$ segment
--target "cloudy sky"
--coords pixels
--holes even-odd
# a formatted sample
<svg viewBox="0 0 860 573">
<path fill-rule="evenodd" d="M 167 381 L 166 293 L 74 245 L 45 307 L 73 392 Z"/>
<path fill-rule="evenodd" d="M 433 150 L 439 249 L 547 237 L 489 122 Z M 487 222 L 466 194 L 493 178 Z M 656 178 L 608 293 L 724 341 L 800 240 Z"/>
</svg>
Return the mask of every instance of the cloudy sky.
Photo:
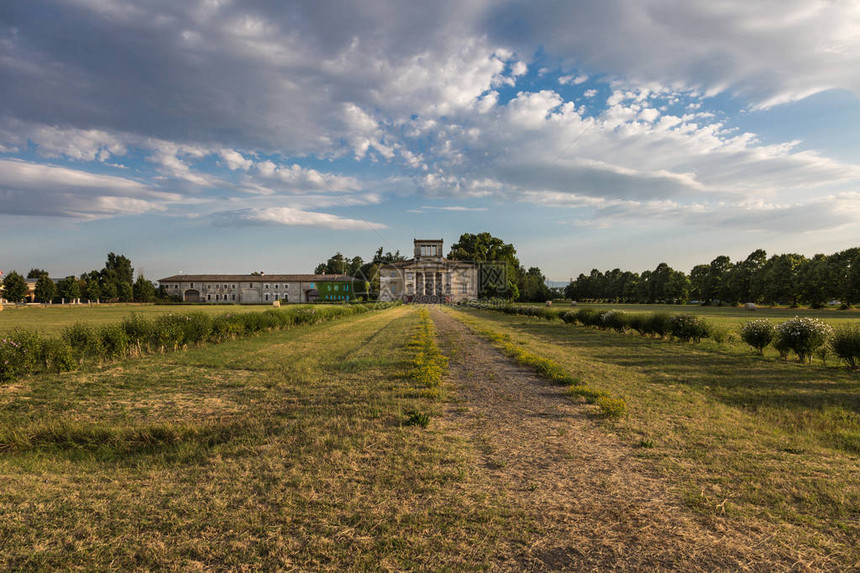
<svg viewBox="0 0 860 573">
<path fill-rule="evenodd" d="M 664 261 L 683 271 L 722 254 L 741 259 L 757 247 L 770 252 L 831 253 L 860 243 L 860 3 L 849 0 L 517 2 L 312 2 L 254 1 L 6 0 L 0 12 L 0 270 L 45 267 L 56 277 L 101 267 L 108 251 L 124 253 L 152 280 L 178 272 L 307 272 L 336 251 L 368 257 L 379 247 L 410 251 L 412 237 L 444 237 L 448 246 L 462 233 L 487 231 L 515 244 L 525 266 L 539 265 L 550 279 L 563 280 L 594 267 L 644 270 Z"/>
</svg>

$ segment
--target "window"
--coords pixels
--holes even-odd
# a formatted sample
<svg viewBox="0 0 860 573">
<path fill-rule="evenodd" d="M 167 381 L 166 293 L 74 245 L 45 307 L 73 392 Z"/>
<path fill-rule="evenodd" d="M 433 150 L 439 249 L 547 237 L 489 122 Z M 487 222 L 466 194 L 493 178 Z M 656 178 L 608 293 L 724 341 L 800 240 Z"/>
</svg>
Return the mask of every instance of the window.
<svg viewBox="0 0 860 573">
<path fill-rule="evenodd" d="M 210 294 L 208 295 L 207 296 L 207 300 L 211 301 L 211 294 Z"/>
<path fill-rule="evenodd" d="M 194 289 L 192 288 L 194 288 L 194 283 L 191 283 L 190 288 Z"/>
<path fill-rule="evenodd" d="M 269 284 L 264 284 L 263 287 L 264 289 L 268 290 L 269 288 Z"/>
<path fill-rule="evenodd" d="M 231 289 L 235 289 L 236 287 L 235 283 L 234 285 L 233 283 L 231 286 Z"/>
<path fill-rule="evenodd" d="M 334 292 L 339 290 L 339 285 L 335 284 L 333 287 Z"/>
<path fill-rule="evenodd" d="M 269 301 L 269 294 L 267 294 L 269 293 L 265 294 L 265 301 Z"/>
<path fill-rule="evenodd" d="M 224 289 L 227 289 L 228 287 L 227 283 L 226 285 L 225 283 L 223 286 Z"/>
<path fill-rule="evenodd" d="M 278 290 L 279 288 L 279 284 L 275 284 L 274 287 L 275 290 Z"/>
<path fill-rule="evenodd" d="M 349 285 L 347 284 L 345 285 L 344 286 L 344 291 L 348 291 L 349 289 Z"/>
<path fill-rule="evenodd" d="M 234 293 L 232 296 L 232 300 L 236 300 L 236 296 Z"/>
</svg>

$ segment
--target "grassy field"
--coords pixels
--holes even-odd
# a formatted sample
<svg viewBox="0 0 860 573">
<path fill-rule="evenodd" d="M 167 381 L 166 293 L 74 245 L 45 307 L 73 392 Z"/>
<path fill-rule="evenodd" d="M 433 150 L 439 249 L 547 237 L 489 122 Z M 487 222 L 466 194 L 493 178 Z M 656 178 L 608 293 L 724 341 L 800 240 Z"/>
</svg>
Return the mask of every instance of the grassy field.
<svg viewBox="0 0 860 573">
<path fill-rule="evenodd" d="M 35 306 L 6 306 L 4 311 L 0 313 L 0 334 L 16 328 L 23 328 L 35 330 L 42 334 L 50 335 L 57 334 L 63 327 L 79 322 L 95 324 L 117 323 L 123 318 L 133 313 L 148 317 L 160 314 L 199 311 L 212 315 L 243 312 L 260 312 L 273 307 L 269 305 L 174 305 L 120 304 L 107 304 L 71 306 L 51 305 L 43 307 Z"/>
<path fill-rule="evenodd" d="M 623 398 L 629 406 L 629 417 L 606 427 L 639 447 L 639 453 L 672 480 L 690 508 L 707 516 L 729 516 L 748 528 L 774 531 L 774 543 L 801 549 L 812 569 L 849 569 L 860 561 L 860 375 L 842 369 L 777 362 L 705 345 L 686 344 L 602 331 L 526 317 L 474 310 L 448 310 L 454 315 L 481 329 L 507 334 L 530 351 L 553 360 L 585 383 Z"/>
<path fill-rule="evenodd" d="M 419 316 L 413 307 L 398 308 L 167 355 L 157 355 L 88 371 L 33 377 L 0 389 L 0 569 L 169 570 L 235 569 L 296 570 L 487 568 L 489 558 L 523 537 L 528 524 L 475 482 L 470 446 L 434 429 L 403 425 L 408 411 L 436 414 L 440 403 L 426 397 L 406 376 L 415 350 L 409 342 L 419 329 Z"/>
</svg>

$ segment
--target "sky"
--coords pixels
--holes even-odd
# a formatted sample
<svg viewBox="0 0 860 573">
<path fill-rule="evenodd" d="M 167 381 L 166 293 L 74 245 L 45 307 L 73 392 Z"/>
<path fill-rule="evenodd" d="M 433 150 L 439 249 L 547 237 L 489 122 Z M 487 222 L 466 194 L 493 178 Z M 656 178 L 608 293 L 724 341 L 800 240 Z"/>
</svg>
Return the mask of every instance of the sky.
<svg viewBox="0 0 860 573">
<path fill-rule="evenodd" d="M 307 273 L 336 252 L 368 259 L 378 249 L 411 253 L 412 238 L 445 238 L 446 249 L 464 233 L 488 232 L 515 245 L 523 266 L 539 266 L 549 279 L 562 281 L 595 268 L 643 271 L 663 262 L 684 272 L 721 254 L 740 260 L 757 248 L 775 253 L 830 253 L 860 245 L 860 2 L 811 0 L 739 1 L 658 0 L 581 2 L 500 1 L 363 2 L 62 0 L 5 0 L 0 7 L 0 270 L 44 268 L 57 278 L 103 267 L 107 252 L 123 253 L 151 280 L 179 273 Z"/>
</svg>

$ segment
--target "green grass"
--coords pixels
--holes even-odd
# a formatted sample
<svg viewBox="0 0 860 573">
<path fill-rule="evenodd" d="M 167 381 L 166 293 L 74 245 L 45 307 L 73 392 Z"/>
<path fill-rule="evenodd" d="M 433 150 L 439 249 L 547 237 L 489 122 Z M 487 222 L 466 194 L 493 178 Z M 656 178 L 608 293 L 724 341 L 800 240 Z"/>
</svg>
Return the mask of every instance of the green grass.
<svg viewBox="0 0 860 573">
<path fill-rule="evenodd" d="M 563 367 L 569 375 L 625 400 L 630 415 L 606 428 L 619 433 L 632 444 L 649 444 L 636 450 L 674 483 L 690 507 L 706 516 L 727 515 L 751 528 L 766 527 L 780 532 L 774 543 L 803 548 L 804 554 L 846 566 L 860 562 L 860 382 L 860 375 L 841 368 L 778 362 L 710 344 L 693 345 L 573 326 L 562 323 L 487 311 L 451 310 L 456 316 L 467 317 L 472 323 L 518 341 L 524 348 Z"/>
<path fill-rule="evenodd" d="M 132 313 L 151 318 L 160 314 L 200 311 L 213 315 L 243 312 L 260 312 L 273 307 L 266 305 L 163 305 L 141 304 L 100 304 L 96 305 L 65 306 L 57 305 L 41 307 L 37 306 L 15 306 L 7 305 L 0 315 L 0 334 L 19 328 L 24 328 L 37 331 L 43 335 L 57 335 L 64 327 L 79 322 L 84 322 L 96 325 L 119 322 Z"/>
<path fill-rule="evenodd" d="M 473 447 L 431 426 L 406 425 L 411 412 L 435 414 L 441 405 L 424 397 L 407 375 L 414 350 L 407 344 L 421 323 L 413 307 L 397 308 L 167 355 L 154 355 L 88 371 L 32 377 L 0 388 L 0 569 L 163 570 L 214 569 L 312 570 L 379 569 L 488 569 L 512 544 L 522 546 L 529 527 L 521 513 L 513 511 L 478 479 Z"/>
</svg>

